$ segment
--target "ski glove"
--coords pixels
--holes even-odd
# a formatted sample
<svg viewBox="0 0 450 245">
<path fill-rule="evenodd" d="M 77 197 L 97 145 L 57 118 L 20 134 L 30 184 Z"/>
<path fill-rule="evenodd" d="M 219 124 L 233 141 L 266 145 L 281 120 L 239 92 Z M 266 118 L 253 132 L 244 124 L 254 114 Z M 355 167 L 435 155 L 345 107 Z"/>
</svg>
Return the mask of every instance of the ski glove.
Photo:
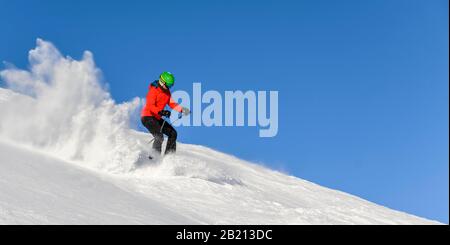
<svg viewBox="0 0 450 245">
<path fill-rule="evenodd" d="M 170 111 L 166 110 L 162 110 L 157 113 L 161 116 L 170 117 L 171 113 Z"/>
<path fill-rule="evenodd" d="M 182 110 L 183 115 L 186 116 L 190 114 L 190 112 L 189 108 L 183 107 Z"/>
</svg>

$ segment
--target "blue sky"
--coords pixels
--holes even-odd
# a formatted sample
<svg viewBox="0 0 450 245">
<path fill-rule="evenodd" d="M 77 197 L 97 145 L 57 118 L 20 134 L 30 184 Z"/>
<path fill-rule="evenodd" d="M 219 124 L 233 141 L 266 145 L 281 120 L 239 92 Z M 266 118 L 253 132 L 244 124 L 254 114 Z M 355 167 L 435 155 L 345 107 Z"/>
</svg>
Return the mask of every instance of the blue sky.
<svg viewBox="0 0 450 245">
<path fill-rule="evenodd" d="M 208 146 L 277 169 L 331 188 L 342 190 L 392 208 L 448 223 L 449 214 L 448 91 L 448 1 L 444 0 L 314 1 L 104 1 L 0 1 L 2 32 L 0 43 L 0 59 L 24 67 L 27 63 L 27 51 L 35 46 L 35 40 L 39 37 L 54 43 L 64 54 L 80 59 L 83 50 L 92 50 L 98 66 L 103 72 L 113 97 L 118 102 L 126 101 L 136 96 L 144 97 L 149 82 L 165 69 L 171 71 L 178 77 L 174 88 L 191 91 L 193 82 L 201 82 L 204 90 L 279 90 L 279 134 L 273 138 L 259 138 L 255 127 L 237 127 L 219 128 L 193 127 L 178 128 L 180 141 Z"/>
</svg>

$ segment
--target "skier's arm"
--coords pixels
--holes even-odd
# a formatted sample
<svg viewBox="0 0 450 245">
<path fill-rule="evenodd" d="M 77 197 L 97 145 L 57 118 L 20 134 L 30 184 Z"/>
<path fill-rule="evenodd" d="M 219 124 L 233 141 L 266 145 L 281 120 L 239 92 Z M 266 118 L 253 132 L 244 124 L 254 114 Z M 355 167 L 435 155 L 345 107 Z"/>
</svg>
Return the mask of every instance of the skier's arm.
<svg viewBox="0 0 450 245">
<path fill-rule="evenodd" d="M 177 111 L 181 113 L 182 111 L 182 107 L 171 98 L 170 97 L 169 104 L 169 105 L 172 109 Z"/>
</svg>

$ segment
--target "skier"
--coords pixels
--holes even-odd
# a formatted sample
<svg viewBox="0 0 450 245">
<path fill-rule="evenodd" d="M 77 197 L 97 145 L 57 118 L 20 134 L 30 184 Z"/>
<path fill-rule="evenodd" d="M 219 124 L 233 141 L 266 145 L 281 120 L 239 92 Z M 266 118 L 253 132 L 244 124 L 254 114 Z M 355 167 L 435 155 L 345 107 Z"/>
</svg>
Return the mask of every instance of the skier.
<svg viewBox="0 0 450 245">
<path fill-rule="evenodd" d="M 164 109 L 167 104 L 174 110 L 187 115 L 191 112 L 187 107 L 182 107 L 171 98 L 170 88 L 174 85 L 175 77 L 169 72 L 162 72 L 159 79 L 150 84 L 146 99 L 146 103 L 141 113 L 141 121 L 142 123 L 154 137 L 153 149 L 160 154 L 162 146 L 163 138 L 164 134 L 168 136 L 168 141 L 166 147 L 165 154 L 175 153 L 176 147 L 177 132 L 171 125 L 162 118 L 163 117 L 169 118 L 172 112 Z M 148 157 L 152 160 L 152 155 Z"/>
</svg>

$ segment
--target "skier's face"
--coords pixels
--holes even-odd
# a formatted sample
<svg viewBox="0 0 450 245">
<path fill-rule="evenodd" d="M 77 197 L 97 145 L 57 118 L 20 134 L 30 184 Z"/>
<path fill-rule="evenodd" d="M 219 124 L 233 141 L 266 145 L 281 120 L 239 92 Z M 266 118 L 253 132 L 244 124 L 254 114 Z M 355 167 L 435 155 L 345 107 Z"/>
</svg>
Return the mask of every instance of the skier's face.
<svg viewBox="0 0 450 245">
<path fill-rule="evenodd" d="M 163 89 L 168 90 L 173 86 L 168 86 L 164 81 L 164 79 L 163 81 L 161 77 L 159 80 L 159 83 Z"/>
<path fill-rule="evenodd" d="M 169 88 L 166 86 L 164 81 L 161 80 L 163 79 L 159 79 L 159 83 L 162 88 L 166 90 Z"/>
</svg>

